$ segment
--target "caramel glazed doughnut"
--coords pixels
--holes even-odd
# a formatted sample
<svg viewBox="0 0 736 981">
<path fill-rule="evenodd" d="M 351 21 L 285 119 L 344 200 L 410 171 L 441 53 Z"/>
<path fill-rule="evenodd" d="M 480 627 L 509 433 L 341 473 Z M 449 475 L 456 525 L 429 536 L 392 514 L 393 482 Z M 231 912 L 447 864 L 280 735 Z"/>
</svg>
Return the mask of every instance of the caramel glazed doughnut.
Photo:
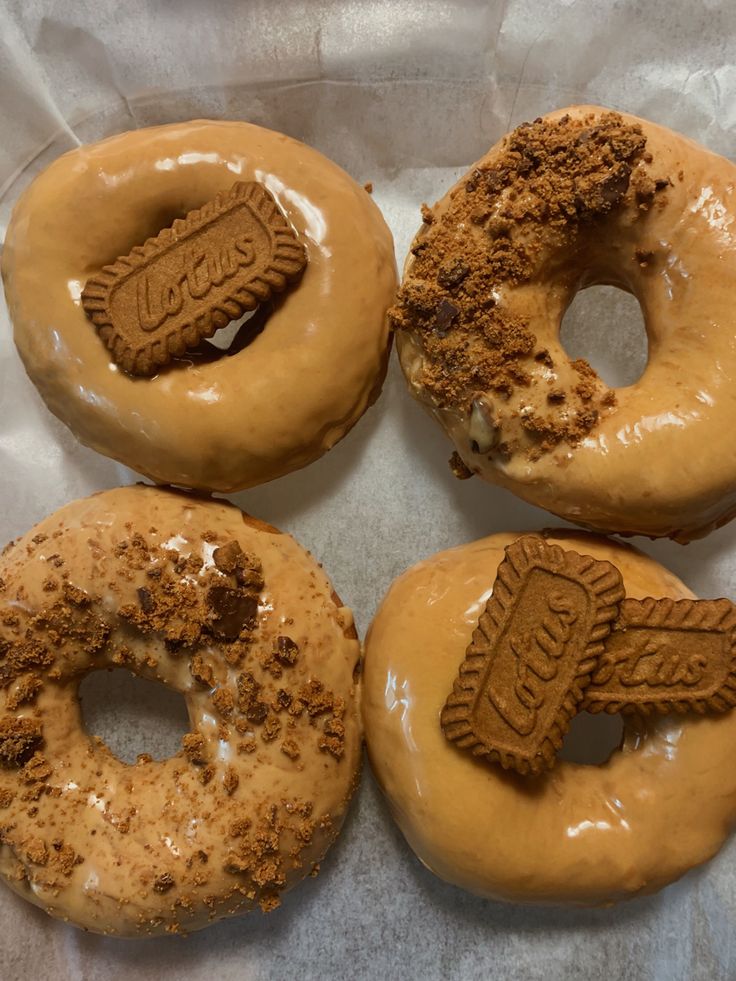
<svg viewBox="0 0 736 981">
<path fill-rule="evenodd" d="M 326 157 L 289 137 L 247 123 L 198 121 L 143 129 L 74 150 L 59 158 L 33 182 L 16 204 L 5 241 L 1 266 L 16 344 L 27 371 L 48 406 L 82 442 L 161 483 L 230 492 L 273 479 L 312 462 L 341 439 L 379 394 L 389 354 L 386 311 L 393 298 L 396 278 L 392 236 L 366 191 Z M 236 181 L 257 181 L 267 187 L 307 253 L 307 265 L 301 280 L 260 310 L 269 314 L 264 328 L 240 351 L 234 341 L 229 356 L 216 357 L 217 349 L 205 341 L 150 379 L 133 378 L 114 365 L 94 326 L 86 318 L 79 299 L 87 279 L 176 220 L 231 188 Z"/>
<path fill-rule="evenodd" d="M 261 906 L 266 911 L 278 905 L 280 895 L 316 869 L 340 828 L 359 773 L 361 739 L 356 672 L 360 652 L 350 610 L 342 606 L 321 568 L 292 538 L 246 516 L 232 505 L 191 499 L 176 492 L 138 486 L 105 492 L 66 506 L 9 546 L 0 561 L 0 873 L 13 890 L 48 912 L 94 932 L 131 936 L 194 930 L 220 918 Z M 184 694 L 192 723 L 179 754 L 158 762 L 143 754 L 133 766 L 116 759 L 101 739 L 85 734 L 77 694 L 78 682 L 92 670 L 121 666 Z"/>
<path fill-rule="evenodd" d="M 394 816 L 412 849 L 429 869 L 447 881 L 488 898 L 531 903 L 607 904 L 659 889 L 716 854 L 736 820 L 736 776 L 732 762 L 736 733 L 736 715 L 625 715 L 622 744 L 600 767 L 558 761 L 553 769 L 538 777 L 523 777 L 478 760 L 446 739 L 440 725 L 440 714 L 481 613 L 490 595 L 497 567 L 517 535 L 502 533 L 441 553 L 411 568 L 393 583 L 378 612 L 366 639 L 363 706 L 370 761 Z M 666 569 L 626 545 L 582 533 L 545 533 L 546 540 L 614 564 L 621 572 L 627 596 L 638 600 L 649 596 L 690 599 L 694 595 Z"/>
<path fill-rule="evenodd" d="M 564 518 L 598 529 L 690 540 L 731 519 L 736 507 L 736 444 L 721 437 L 734 426 L 736 401 L 732 282 L 736 273 L 736 166 L 668 129 L 628 115 L 585 106 L 558 111 L 519 127 L 490 150 L 432 210 L 427 209 L 407 261 L 399 301 L 392 314 L 400 360 L 411 390 L 445 428 L 458 450 L 451 463 L 458 477 L 475 473 Z M 633 294 L 642 305 L 649 344 L 648 367 L 635 385 L 610 390 L 585 360 L 570 361 L 559 341 L 560 320 L 578 290 L 596 284 L 612 284 Z"/>
</svg>

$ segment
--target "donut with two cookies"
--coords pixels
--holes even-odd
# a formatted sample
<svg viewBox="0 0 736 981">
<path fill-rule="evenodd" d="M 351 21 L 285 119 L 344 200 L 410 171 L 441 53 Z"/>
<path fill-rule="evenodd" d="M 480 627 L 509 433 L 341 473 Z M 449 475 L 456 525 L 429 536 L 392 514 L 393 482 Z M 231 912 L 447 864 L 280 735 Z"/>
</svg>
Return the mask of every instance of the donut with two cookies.
<svg viewBox="0 0 736 981">
<path fill-rule="evenodd" d="M 499 534 L 433 556 L 399 576 L 386 595 L 366 638 L 363 707 L 370 761 L 399 826 L 420 860 L 443 879 L 482 895 L 511 901 L 606 904 L 658 889 L 714 855 L 736 822 L 736 777 L 730 764 L 736 731 L 736 609 L 728 600 L 698 601 L 672 573 L 631 547 L 595 536 L 563 531 L 534 536 Z M 555 758 L 571 717 L 580 710 L 622 712 L 624 730 L 620 745 L 601 766 L 580 765 Z"/>
</svg>

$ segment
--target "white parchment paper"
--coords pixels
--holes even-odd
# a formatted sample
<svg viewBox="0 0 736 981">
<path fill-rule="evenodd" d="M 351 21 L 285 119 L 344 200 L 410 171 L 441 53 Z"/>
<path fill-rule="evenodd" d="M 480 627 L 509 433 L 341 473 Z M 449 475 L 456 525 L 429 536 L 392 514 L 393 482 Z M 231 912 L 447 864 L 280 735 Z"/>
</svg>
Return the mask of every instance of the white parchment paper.
<svg viewBox="0 0 736 981">
<path fill-rule="evenodd" d="M 526 0 L 446 2 L 439 0 L 279 0 L 218 0 L 3 0 L 0 20 L 0 234 L 20 189 L 60 152 L 121 130 L 201 116 L 245 119 L 287 132 L 327 153 L 361 181 L 371 180 L 403 260 L 423 200 L 434 200 L 510 126 L 567 103 L 596 102 L 637 113 L 690 135 L 725 155 L 736 155 L 736 69 L 733 65 L 736 7 L 731 0 Z M 716 860 L 654 897 L 607 910 L 536 909 L 481 901 L 439 881 L 423 868 L 402 841 L 367 771 L 344 833 L 324 864 L 322 876 L 303 884 L 276 913 L 223 922 L 190 937 L 127 942 L 88 935 L 53 921 L 0 887 L 0 978 L 145 979 L 385 978 L 634 979 L 681 981 L 736 978 L 736 843 L 727 845 Z M 392 577 L 427 554 L 497 530 L 549 526 L 550 517 L 479 481 L 456 482 L 446 466 L 450 445 L 407 395 L 395 363 L 380 401 L 336 449 L 306 470 L 234 498 L 247 510 L 290 531 L 322 560 L 364 632 Z M 27 380 L 13 346 L 5 307 L 0 303 L 0 539 L 9 539 L 70 499 L 136 479 L 134 474 L 82 447 L 47 411 Z M 122 754 L 171 752 L 183 724 L 177 699 L 116 680 L 106 686 L 96 677 L 85 688 L 90 723 Z M 580 297 L 565 322 L 564 337 L 572 353 L 586 355 L 611 380 L 630 380 L 644 361 L 646 348 L 636 304 L 609 289 Z M 703 596 L 736 596 L 736 523 L 691 546 L 640 542 Z"/>
</svg>

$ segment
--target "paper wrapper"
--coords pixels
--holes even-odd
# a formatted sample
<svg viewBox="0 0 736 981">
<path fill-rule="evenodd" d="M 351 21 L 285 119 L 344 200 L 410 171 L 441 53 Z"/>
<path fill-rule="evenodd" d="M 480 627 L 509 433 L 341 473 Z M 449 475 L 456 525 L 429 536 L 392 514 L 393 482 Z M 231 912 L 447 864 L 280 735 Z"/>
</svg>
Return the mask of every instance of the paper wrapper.
<svg viewBox="0 0 736 981">
<path fill-rule="evenodd" d="M 736 119 L 736 69 L 731 65 L 736 9 L 731 0 L 649 0 L 565 0 L 450 3 L 433 0 L 214 3 L 87 0 L 8 0 L 0 14 L 0 221 L 4 233 L 12 204 L 28 181 L 62 151 L 124 129 L 196 117 L 245 119 L 288 133 L 322 150 L 362 182 L 369 180 L 395 236 L 399 263 L 418 224 L 419 202 L 434 199 L 512 125 L 565 104 L 595 102 L 637 113 L 679 130 L 728 156 Z M 51 919 L 1 888 L 0 976 L 6 981 L 39 977 L 86 979 L 169 977 L 178 979 L 333 978 L 586 978 L 726 979 L 736 977 L 736 845 L 728 844 L 714 861 L 652 898 L 597 911 L 527 908 L 483 901 L 438 881 L 408 851 L 367 771 L 344 833 L 324 863 L 321 876 L 300 886 L 275 913 L 225 921 L 190 937 L 123 941 L 88 935 Z M 478 480 L 457 482 L 446 465 L 451 448 L 437 428 L 409 398 L 394 362 L 382 398 L 339 447 L 306 470 L 234 498 L 247 510 L 293 533 L 322 560 L 363 631 L 394 576 L 429 553 L 502 529 L 533 529 L 556 523 L 549 516 Z M 0 329 L 0 538 L 9 539 L 70 499 L 136 479 L 133 473 L 83 447 L 47 412 L 21 368 L 3 304 Z M 573 354 L 586 354 L 609 380 L 632 380 L 645 361 L 645 342 L 634 300 L 599 289 L 579 299 L 566 319 L 564 338 Z M 736 524 L 685 548 L 667 542 L 639 543 L 704 596 L 733 596 Z M 173 750 L 160 716 L 183 728 L 177 698 L 155 690 L 148 702 L 119 680 L 113 702 L 122 717 L 110 742 L 120 752 Z"/>
</svg>

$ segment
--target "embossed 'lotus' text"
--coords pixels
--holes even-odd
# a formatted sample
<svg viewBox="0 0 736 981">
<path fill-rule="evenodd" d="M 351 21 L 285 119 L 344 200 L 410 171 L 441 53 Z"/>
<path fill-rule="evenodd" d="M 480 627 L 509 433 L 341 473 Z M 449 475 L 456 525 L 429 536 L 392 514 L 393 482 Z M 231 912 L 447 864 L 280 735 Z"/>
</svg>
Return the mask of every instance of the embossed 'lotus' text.
<svg viewBox="0 0 736 981">
<path fill-rule="evenodd" d="M 696 685 L 702 680 L 708 665 L 708 659 L 702 650 L 686 653 L 659 637 L 646 634 L 630 642 L 630 646 L 624 649 L 610 650 L 601 658 L 600 665 L 591 678 L 591 684 L 619 684 L 626 687 L 645 685 L 654 688 L 682 685 L 689 687 Z"/>
<path fill-rule="evenodd" d="M 545 683 L 555 679 L 559 670 L 559 659 L 564 655 L 571 636 L 571 627 L 578 619 L 578 614 L 563 593 L 555 592 L 546 600 L 550 616 L 544 616 L 538 627 L 516 638 L 512 637 L 508 639 L 508 649 L 516 659 L 516 677 L 512 688 L 516 701 L 506 697 L 508 693 L 494 686 L 492 669 L 486 694 L 496 710 L 506 723 L 521 735 L 528 735 L 533 732 L 538 720 L 538 710 L 544 706 L 545 696 Z"/>
<path fill-rule="evenodd" d="M 139 276 L 137 282 L 137 304 L 139 324 L 143 331 L 155 331 L 170 317 L 176 316 L 182 309 L 187 299 L 195 301 L 206 298 L 214 286 L 219 286 L 235 275 L 240 267 L 252 266 L 256 258 L 252 235 L 242 235 L 239 239 L 221 249 L 216 249 L 209 253 L 202 251 L 196 253 L 191 249 L 184 250 L 183 259 L 183 269 L 175 278 L 157 282 L 155 271 Z"/>
<path fill-rule="evenodd" d="M 481 688 L 484 696 L 477 700 L 472 716 L 495 745 L 520 750 L 520 737 L 526 752 L 537 746 L 537 734 L 543 738 L 557 713 L 576 672 L 580 649 L 587 643 L 589 627 L 588 616 L 589 605 L 586 590 L 573 580 L 548 570 L 538 568 L 530 571 L 516 599 L 512 613 L 500 637 Z"/>
</svg>

